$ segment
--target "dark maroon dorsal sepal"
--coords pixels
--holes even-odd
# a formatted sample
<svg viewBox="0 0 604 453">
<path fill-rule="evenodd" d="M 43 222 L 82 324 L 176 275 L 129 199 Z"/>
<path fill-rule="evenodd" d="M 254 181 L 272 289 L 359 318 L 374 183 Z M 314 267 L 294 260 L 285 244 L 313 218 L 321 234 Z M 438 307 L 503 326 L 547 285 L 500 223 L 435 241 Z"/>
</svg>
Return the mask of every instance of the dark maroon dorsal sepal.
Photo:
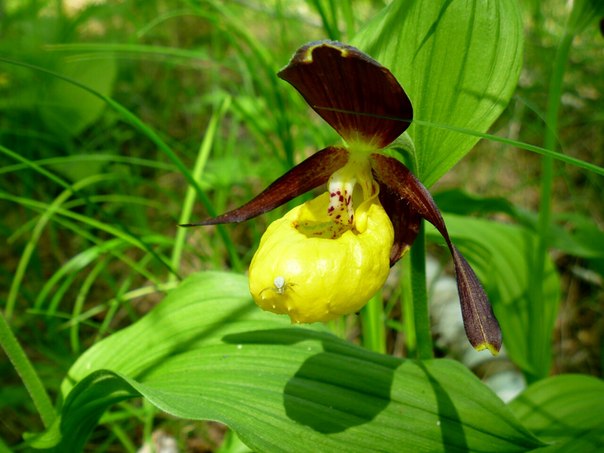
<svg viewBox="0 0 604 453">
<path fill-rule="evenodd" d="M 333 41 L 316 41 L 299 48 L 289 64 L 277 74 L 296 88 L 311 107 L 347 141 L 361 139 L 372 144 L 377 149 L 387 146 L 408 128 L 413 116 L 412 105 L 404 90 L 389 70 L 356 48 Z"/>
</svg>

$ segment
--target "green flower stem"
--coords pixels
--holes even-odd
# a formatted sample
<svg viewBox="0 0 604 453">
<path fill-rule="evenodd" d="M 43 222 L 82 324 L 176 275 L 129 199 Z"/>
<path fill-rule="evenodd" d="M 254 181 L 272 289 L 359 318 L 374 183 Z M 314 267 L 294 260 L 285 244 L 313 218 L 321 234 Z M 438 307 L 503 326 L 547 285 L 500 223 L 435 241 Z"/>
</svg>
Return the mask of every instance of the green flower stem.
<svg viewBox="0 0 604 453">
<path fill-rule="evenodd" d="M 411 281 L 411 266 L 410 255 L 408 252 L 401 261 L 401 295 L 403 308 L 402 311 L 402 320 L 404 327 L 406 354 L 407 357 L 416 357 L 417 353 L 417 338 L 415 326 L 413 296 Z"/>
<path fill-rule="evenodd" d="M 429 314 L 426 275 L 426 244 L 425 229 L 423 221 L 422 221 L 417 239 L 410 251 L 411 271 L 411 285 L 413 296 L 414 309 L 415 333 L 417 337 L 417 357 L 420 359 L 429 359 L 433 358 L 433 347 L 431 333 L 431 328 Z"/>
<path fill-rule="evenodd" d="M 361 310 L 361 319 L 363 338 L 363 346 L 370 350 L 380 353 L 386 353 L 386 344 L 385 321 L 383 306 L 383 300 L 380 291 L 372 297 L 367 305 Z"/>
<path fill-rule="evenodd" d="M 56 414 L 52 403 L 40 379 L 15 336 L 11 330 L 2 312 L 0 310 L 0 344 L 22 380 L 32 399 L 36 408 L 40 415 L 45 428 L 49 428 L 56 417 Z"/>
<path fill-rule="evenodd" d="M 529 335 L 533 338 L 551 337 L 548 326 L 544 325 L 542 316 L 543 298 L 543 282 L 545 278 L 545 263 L 549 247 L 552 216 L 552 198 L 554 174 L 554 158 L 550 156 L 543 156 L 542 163 L 539 215 L 538 222 L 538 241 L 536 247 L 534 268 L 529 289 L 531 303 L 529 313 L 529 324 L 531 328 Z M 556 147 L 558 123 L 558 118 L 563 88 L 563 78 L 570 50 L 574 35 L 567 31 L 562 38 L 556 53 L 549 89 L 544 144 L 545 149 L 554 150 Z M 551 363 L 551 354 L 548 347 L 543 350 L 536 348 L 530 348 L 529 351 L 531 364 L 545 364 L 534 368 L 540 372 L 535 375 L 530 374 L 526 376 L 528 383 L 533 382 L 547 376 Z M 529 340 L 529 344 L 548 344 L 544 342 L 534 341 Z"/>
</svg>

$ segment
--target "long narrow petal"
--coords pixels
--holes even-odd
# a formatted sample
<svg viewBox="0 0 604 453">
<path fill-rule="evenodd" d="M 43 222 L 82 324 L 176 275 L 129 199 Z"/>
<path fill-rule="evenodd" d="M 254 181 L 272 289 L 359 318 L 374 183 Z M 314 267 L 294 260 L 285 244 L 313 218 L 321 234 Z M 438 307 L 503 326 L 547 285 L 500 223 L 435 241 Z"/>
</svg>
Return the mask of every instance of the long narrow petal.
<svg viewBox="0 0 604 453">
<path fill-rule="evenodd" d="M 383 183 L 379 183 L 380 187 L 379 198 L 380 202 L 387 213 L 392 223 L 394 230 L 394 240 L 390 254 L 390 266 L 392 266 L 398 261 L 414 242 L 419 231 L 421 217 L 408 203 L 401 203 L 400 196 Z"/>
<path fill-rule="evenodd" d="M 435 226 L 445 240 L 451 252 L 455 267 L 465 329 L 468 339 L 476 350 L 488 349 L 495 355 L 501 348 L 501 331 L 486 294 L 472 268 L 450 240 L 443 218 L 430 193 L 412 173 L 399 161 L 390 157 L 374 153 L 370 156 L 374 176 L 381 185 L 386 185 L 399 196 L 401 202 L 407 203 L 420 215 Z"/>
<path fill-rule="evenodd" d="M 214 218 L 210 218 L 197 223 L 180 225 L 185 227 L 209 225 L 227 223 L 238 223 L 260 215 L 273 209 L 314 188 L 326 183 L 331 175 L 348 161 L 348 151 L 342 147 L 327 147 L 311 156 L 287 172 L 249 202 L 238 208 Z"/>
<path fill-rule="evenodd" d="M 360 139 L 373 145 L 378 149 L 388 145 L 408 128 L 413 116 L 411 103 L 405 92 L 391 72 L 370 57 L 354 47 L 331 41 L 320 41 L 307 44 L 297 51 L 288 65 L 277 74 L 296 88 L 315 111 L 322 117 L 347 141 Z"/>
</svg>

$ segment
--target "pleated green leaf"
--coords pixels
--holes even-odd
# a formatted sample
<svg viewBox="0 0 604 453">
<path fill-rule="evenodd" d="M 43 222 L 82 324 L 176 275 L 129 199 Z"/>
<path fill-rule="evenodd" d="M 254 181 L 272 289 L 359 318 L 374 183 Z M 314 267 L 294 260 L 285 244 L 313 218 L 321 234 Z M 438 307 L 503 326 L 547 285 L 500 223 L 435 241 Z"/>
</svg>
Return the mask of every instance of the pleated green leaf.
<svg viewBox="0 0 604 453">
<path fill-rule="evenodd" d="M 390 69 L 408 94 L 414 109 L 414 121 L 408 131 L 415 144 L 419 178 L 428 188 L 444 174 L 474 146 L 478 138 L 451 129 L 450 126 L 485 132 L 508 104 L 518 80 L 522 59 L 522 24 L 517 0 L 490 1 L 474 0 L 406 0 L 392 2 L 354 38 L 353 44 Z"/>
<path fill-rule="evenodd" d="M 541 445 L 512 415 L 505 405 L 462 365 L 448 360 L 406 361 L 364 350 L 319 329 L 293 327 L 282 317 L 262 312 L 250 301 L 244 276 L 221 273 L 205 273 L 192 276 L 167 296 L 163 302 L 137 323 L 103 340 L 81 356 L 71 369 L 63 387 L 65 401 L 59 423 L 37 443 L 46 446 L 61 438 L 55 450 L 62 451 L 67 446 L 81 446 L 103 411 L 117 401 L 140 395 L 165 412 L 184 418 L 221 421 L 231 427 L 249 447 L 256 451 L 468 451 L 522 451 Z"/>
<path fill-rule="evenodd" d="M 543 300 L 531 301 L 528 296 L 528 287 L 533 267 L 533 253 L 537 239 L 535 234 L 526 228 L 487 220 L 449 214 L 444 216 L 452 240 L 467 258 L 486 290 L 502 330 L 504 345 L 509 355 L 522 370 L 535 376 L 547 376 L 550 370 L 552 355 L 551 347 L 552 335 L 560 298 L 560 280 L 552 261 L 548 258 L 545 265 Z M 529 316 L 530 304 L 540 304 L 541 325 L 529 325 Z M 435 240 L 441 240 L 438 233 L 433 230 L 428 230 L 429 236 Z"/>
<path fill-rule="evenodd" d="M 549 447 L 537 450 L 541 452 L 589 452 L 604 451 L 604 382 L 591 376 L 579 375 L 560 375 L 537 382 L 531 386 L 509 404 L 510 409 L 520 418 L 527 427 L 547 441 L 552 443 Z"/>
</svg>

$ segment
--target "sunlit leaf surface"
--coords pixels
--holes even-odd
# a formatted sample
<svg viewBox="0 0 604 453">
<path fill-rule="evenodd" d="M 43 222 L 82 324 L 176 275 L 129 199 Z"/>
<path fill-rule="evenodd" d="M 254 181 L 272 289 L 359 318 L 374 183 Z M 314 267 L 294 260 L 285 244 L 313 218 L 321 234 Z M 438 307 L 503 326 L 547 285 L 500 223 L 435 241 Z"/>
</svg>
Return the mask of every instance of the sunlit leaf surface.
<svg viewBox="0 0 604 453">
<path fill-rule="evenodd" d="M 539 444 L 515 419 L 499 399 L 460 364 L 447 360 L 435 360 L 422 363 L 375 354 L 316 329 L 291 327 L 284 318 L 262 312 L 253 305 L 248 295 L 245 278 L 234 274 L 204 273 L 192 276 L 139 322 L 99 343 L 80 358 L 72 368 L 63 386 L 66 399 L 62 415 L 63 445 L 80 445 L 104 408 L 117 401 L 139 394 L 164 411 L 183 418 L 216 420 L 226 423 L 255 451 L 429 451 L 483 449 L 487 446 L 489 451 L 523 451 Z M 74 388 L 70 382 L 80 382 Z"/>
<path fill-rule="evenodd" d="M 583 452 L 602 451 L 604 447 L 604 382 L 591 376 L 577 375 L 561 375 L 543 380 L 531 386 L 508 405 L 525 425 L 553 445 L 539 450 L 545 452 Z"/>
</svg>

